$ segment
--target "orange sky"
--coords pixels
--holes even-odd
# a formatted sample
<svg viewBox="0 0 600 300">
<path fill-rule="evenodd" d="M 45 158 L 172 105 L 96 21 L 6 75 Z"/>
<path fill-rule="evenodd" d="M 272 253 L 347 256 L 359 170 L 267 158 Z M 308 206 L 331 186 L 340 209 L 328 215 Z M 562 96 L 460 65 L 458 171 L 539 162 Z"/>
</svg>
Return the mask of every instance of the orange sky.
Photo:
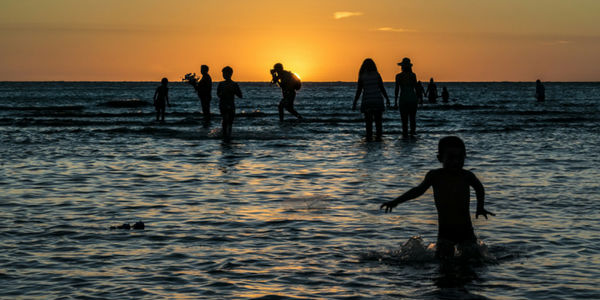
<svg viewBox="0 0 600 300">
<path fill-rule="evenodd" d="M 311 0 L 298 2 L 265 0 L 231 0 L 227 1 L 197 0 L 17 0 L 1 0 L 0 7 L 0 80 L 62 80 L 155 81 L 165 76 L 174 81 L 189 71 L 199 73 L 200 64 L 209 64 L 214 79 L 221 80 L 220 69 L 228 64 L 234 68 L 234 81 L 266 81 L 270 79 L 268 71 L 275 62 L 282 62 L 285 68 L 296 72 L 306 81 L 355 81 L 362 60 L 367 57 L 374 58 L 385 81 L 392 81 L 399 69 L 395 64 L 407 55 L 412 59 L 415 71 L 421 80 L 433 77 L 440 81 L 531 81 L 537 78 L 547 81 L 600 81 L 600 0 L 371 0 Z"/>
</svg>

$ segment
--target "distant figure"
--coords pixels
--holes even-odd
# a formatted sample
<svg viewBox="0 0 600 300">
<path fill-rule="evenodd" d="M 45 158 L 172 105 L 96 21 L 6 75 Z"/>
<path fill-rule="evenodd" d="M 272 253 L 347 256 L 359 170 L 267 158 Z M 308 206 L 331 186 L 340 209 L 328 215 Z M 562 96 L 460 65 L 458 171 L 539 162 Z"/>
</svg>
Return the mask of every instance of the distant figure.
<svg viewBox="0 0 600 300">
<path fill-rule="evenodd" d="M 405 58 L 397 65 L 401 65 L 402 72 L 397 74 L 395 80 L 395 103 L 399 103 L 399 107 L 402 123 L 402 133 L 403 137 L 408 137 L 408 124 L 410 120 L 410 134 L 414 136 L 416 133 L 416 115 L 418 103 L 417 88 L 418 90 L 418 83 L 416 75 L 412 70 L 412 64 L 409 58 Z"/>
<path fill-rule="evenodd" d="M 425 94 L 428 97 L 429 103 L 436 103 L 437 101 L 438 96 L 437 87 L 435 83 L 433 78 L 430 78 L 430 81 Z"/>
<path fill-rule="evenodd" d="M 361 103 L 361 112 L 364 113 L 366 125 L 366 138 L 368 141 L 372 140 L 372 124 L 375 120 L 376 130 L 376 140 L 380 142 L 382 135 L 382 116 L 385 109 L 383 98 L 384 96 L 387 101 L 387 106 L 390 106 L 390 100 L 384 87 L 382 79 L 373 60 L 367 57 L 363 62 L 360 68 L 357 85 L 357 89 L 353 104 L 353 110 L 356 110 L 357 101 L 364 89 L 364 91 Z"/>
<path fill-rule="evenodd" d="M 238 84 L 231 79 L 233 73 L 233 69 L 227 65 L 222 71 L 224 81 L 220 82 L 217 88 L 217 95 L 219 98 L 219 107 L 222 118 L 222 130 L 223 138 L 227 140 L 231 137 L 232 127 L 235 115 L 235 96 L 242 98 L 242 93 Z"/>
<path fill-rule="evenodd" d="M 545 88 L 541 81 L 538 79 L 536 82 L 536 92 L 535 96 L 538 102 L 544 102 L 545 100 Z"/>
<path fill-rule="evenodd" d="M 278 106 L 279 116 L 280 121 L 284 121 L 284 108 L 299 119 L 302 120 L 301 116 L 294 108 L 294 102 L 296 95 L 296 91 L 301 88 L 301 82 L 297 75 L 289 71 L 283 69 L 283 65 L 280 63 L 276 63 L 273 69 L 270 70 L 272 77 L 272 83 L 277 84 L 281 88 L 283 97 Z"/>
<path fill-rule="evenodd" d="M 442 92 L 442 94 L 441 95 L 444 103 L 448 103 L 449 101 L 449 93 L 446 87 L 444 85 Z"/>
<path fill-rule="evenodd" d="M 416 91 L 418 102 L 418 104 L 422 106 L 423 104 L 423 102 L 425 91 L 422 85 L 422 83 L 423 82 L 419 81 L 417 83 Z"/>
<path fill-rule="evenodd" d="M 201 70 L 202 78 L 197 83 L 194 87 L 200 99 L 201 103 L 204 121 L 208 122 L 211 120 L 210 103 L 212 99 L 211 90 L 212 92 L 212 77 L 208 74 L 209 68 L 207 65 L 202 65 Z"/>
<path fill-rule="evenodd" d="M 156 89 L 153 99 L 154 105 L 157 113 L 156 120 L 164 122 L 166 105 L 171 106 L 169 102 L 168 95 L 168 78 L 162 78 L 160 86 Z"/>
<path fill-rule="evenodd" d="M 438 145 L 438 159 L 442 164 L 442 168 L 429 171 L 422 183 L 406 192 L 395 200 L 387 202 L 381 205 L 380 209 L 385 208 L 385 212 L 391 212 L 393 208 L 400 204 L 423 195 L 429 187 L 433 186 L 433 193 L 438 216 L 438 236 L 436 257 L 443 259 L 453 258 L 456 246 L 463 255 L 477 255 L 476 240 L 469 211 L 470 186 L 475 189 L 477 200 L 476 219 L 481 214 L 487 219 L 487 215 L 496 215 L 484 209 L 484 201 L 485 195 L 483 186 L 476 176 L 471 172 L 463 169 L 466 152 L 465 145 L 460 138 L 453 136 L 441 138 Z"/>
</svg>

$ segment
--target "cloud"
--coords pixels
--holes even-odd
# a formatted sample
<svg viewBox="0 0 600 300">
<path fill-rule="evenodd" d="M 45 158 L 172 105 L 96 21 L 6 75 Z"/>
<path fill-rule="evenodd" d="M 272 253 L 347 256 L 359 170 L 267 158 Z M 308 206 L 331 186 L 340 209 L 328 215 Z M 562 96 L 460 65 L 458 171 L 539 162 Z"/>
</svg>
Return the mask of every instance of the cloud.
<svg viewBox="0 0 600 300">
<path fill-rule="evenodd" d="M 393 32 L 414 32 L 417 30 L 401 28 L 383 27 L 381 27 L 377 29 L 378 31 Z"/>
<path fill-rule="evenodd" d="M 344 11 L 340 11 L 338 12 L 334 12 L 333 17 L 337 20 L 350 17 L 359 16 L 363 15 L 363 13 L 361 12 L 352 12 Z"/>
</svg>

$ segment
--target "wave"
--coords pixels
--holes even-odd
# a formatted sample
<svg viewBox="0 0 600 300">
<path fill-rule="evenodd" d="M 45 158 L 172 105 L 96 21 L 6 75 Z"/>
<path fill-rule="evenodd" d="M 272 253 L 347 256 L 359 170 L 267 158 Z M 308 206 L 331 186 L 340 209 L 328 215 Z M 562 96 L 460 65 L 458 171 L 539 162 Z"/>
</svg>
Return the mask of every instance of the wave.
<svg viewBox="0 0 600 300">
<path fill-rule="evenodd" d="M 129 108 L 146 107 L 151 105 L 149 102 L 137 99 L 128 99 L 126 100 L 113 100 L 98 104 L 98 106 L 101 106 L 115 108 Z"/>
<path fill-rule="evenodd" d="M 74 105 L 70 106 L 36 106 L 18 107 L 10 106 L 12 107 L 6 106 L 0 106 L 0 111 L 42 111 L 46 112 L 65 111 L 79 111 L 85 109 L 85 107 L 83 106 L 77 105 Z"/>
</svg>

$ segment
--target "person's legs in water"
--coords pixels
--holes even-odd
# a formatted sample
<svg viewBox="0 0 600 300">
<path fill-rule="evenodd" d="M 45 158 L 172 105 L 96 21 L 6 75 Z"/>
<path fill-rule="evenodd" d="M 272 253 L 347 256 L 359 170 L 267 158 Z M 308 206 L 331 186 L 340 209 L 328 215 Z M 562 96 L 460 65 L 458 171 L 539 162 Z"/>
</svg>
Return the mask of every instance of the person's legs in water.
<svg viewBox="0 0 600 300">
<path fill-rule="evenodd" d="M 366 130 L 366 137 L 367 141 L 371 141 L 372 139 L 372 130 L 373 116 L 373 112 L 371 111 L 366 111 L 364 114 Z"/>
<path fill-rule="evenodd" d="M 296 96 L 296 92 L 292 90 L 291 91 L 287 91 L 283 93 L 284 97 L 284 105 L 285 109 L 289 111 L 290 113 L 296 117 L 301 120 L 302 116 L 294 109 L 294 101 Z"/>
<path fill-rule="evenodd" d="M 211 117 L 210 108 L 210 97 L 201 97 L 201 103 L 204 121 L 210 121 Z"/>
<path fill-rule="evenodd" d="M 233 120 L 234 122 L 235 114 L 235 110 L 231 110 L 229 113 L 228 122 L 228 137 L 230 138 L 232 134 Z"/>
<path fill-rule="evenodd" d="M 409 116 L 408 109 L 405 107 L 401 106 L 400 109 L 401 118 L 402 126 L 402 133 L 403 137 L 408 137 L 408 121 Z"/>
<path fill-rule="evenodd" d="M 376 136 L 375 140 L 377 141 L 381 141 L 382 139 L 382 117 L 383 111 L 379 110 L 378 110 L 374 112 L 374 118 L 376 129 Z"/>
<path fill-rule="evenodd" d="M 161 122 L 164 122 L 165 118 L 165 112 L 166 108 L 164 106 L 160 108 L 159 111 L 159 112 L 161 116 Z"/>
<path fill-rule="evenodd" d="M 280 122 L 283 122 L 284 118 L 284 107 L 285 99 L 282 99 L 279 104 L 278 107 L 279 116 Z"/>
<path fill-rule="evenodd" d="M 410 134 L 414 136 L 415 134 L 416 136 L 416 118 L 417 106 L 416 104 L 410 109 L 409 113 L 410 125 Z"/>
</svg>

